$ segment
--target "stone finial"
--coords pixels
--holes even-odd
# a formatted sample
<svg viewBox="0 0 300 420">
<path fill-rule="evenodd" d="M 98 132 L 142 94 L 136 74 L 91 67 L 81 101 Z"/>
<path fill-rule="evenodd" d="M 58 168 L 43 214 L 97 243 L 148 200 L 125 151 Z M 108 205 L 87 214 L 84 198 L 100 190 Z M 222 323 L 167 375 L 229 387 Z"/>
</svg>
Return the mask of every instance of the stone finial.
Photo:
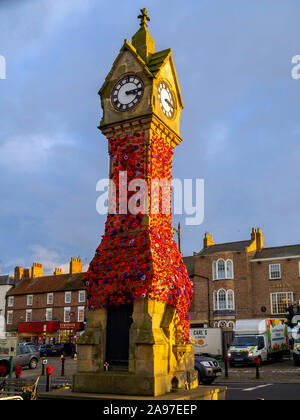
<svg viewBox="0 0 300 420">
<path fill-rule="evenodd" d="M 140 25 L 141 27 L 146 26 L 147 28 L 147 21 L 150 21 L 150 18 L 148 16 L 148 12 L 146 8 L 142 8 L 144 9 L 140 9 L 141 15 L 138 15 L 138 18 L 141 20 Z"/>
<path fill-rule="evenodd" d="M 151 55 L 155 53 L 155 43 L 153 39 L 148 31 L 147 26 L 147 21 L 150 21 L 150 18 L 146 15 L 148 14 L 147 9 L 143 8 L 145 9 L 141 9 L 141 15 L 137 16 L 141 20 L 139 29 L 136 33 L 132 38 L 132 44 L 136 49 L 139 55 L 147 62 Z"/>
</svg>

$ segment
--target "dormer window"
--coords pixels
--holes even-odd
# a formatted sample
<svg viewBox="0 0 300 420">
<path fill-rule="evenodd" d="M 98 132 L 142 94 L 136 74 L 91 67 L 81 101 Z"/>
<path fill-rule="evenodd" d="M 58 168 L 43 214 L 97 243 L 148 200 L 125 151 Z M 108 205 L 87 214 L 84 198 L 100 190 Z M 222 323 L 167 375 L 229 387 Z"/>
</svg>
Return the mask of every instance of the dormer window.
<svg viewBox="0 0 300 420">
<path fill-rule="evenodd" d="M 234 278 L 233 273 L 233 264 L 232 260 L 228 259 L 230 260 L 219 259 L 219 260 L 213 262 L 213 268 L 212 266 L 213 272 L 213 280 L 229 279 L 233 279 Z"/>
</svg>

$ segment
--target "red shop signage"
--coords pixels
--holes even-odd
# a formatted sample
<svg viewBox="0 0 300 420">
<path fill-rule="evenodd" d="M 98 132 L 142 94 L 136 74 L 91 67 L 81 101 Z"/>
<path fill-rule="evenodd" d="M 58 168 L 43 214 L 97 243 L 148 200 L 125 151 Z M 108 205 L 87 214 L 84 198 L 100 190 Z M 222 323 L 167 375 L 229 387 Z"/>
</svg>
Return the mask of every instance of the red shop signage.
<svg viewBox="0 0 300 420">
<path fill-rule="evenodd" d="M 48 333 L 52 332 L 56 332 L 59 328 L 59 322 L 55 321 L 46 321 L 44 322 L 19 322 L 18 325 L 18 332 L 21 333 L 41 333 L 48 332 Z"/>
<path fill-rule="evenodd" d="M 72 330 L 79 331 L 83 329 L 83 323 L 81 322 L 66 322 L 64 323 L 59 323 L 59 329 L 62 330 Z"/>
</svg>

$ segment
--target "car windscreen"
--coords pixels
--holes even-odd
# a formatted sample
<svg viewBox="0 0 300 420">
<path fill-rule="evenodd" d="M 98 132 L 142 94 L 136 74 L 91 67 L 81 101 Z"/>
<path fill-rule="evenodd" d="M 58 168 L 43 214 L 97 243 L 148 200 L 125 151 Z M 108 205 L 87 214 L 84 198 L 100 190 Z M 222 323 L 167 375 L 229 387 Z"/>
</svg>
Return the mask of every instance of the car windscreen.
<svg viewBox="0 0 300 420">
<path fill-rule="evenodd" d="M 235 336 L 233 341 L 232 345 L 238 347 L 257 346 L 258 344 L 258 337 L 256 336 Z"/>
</svg>

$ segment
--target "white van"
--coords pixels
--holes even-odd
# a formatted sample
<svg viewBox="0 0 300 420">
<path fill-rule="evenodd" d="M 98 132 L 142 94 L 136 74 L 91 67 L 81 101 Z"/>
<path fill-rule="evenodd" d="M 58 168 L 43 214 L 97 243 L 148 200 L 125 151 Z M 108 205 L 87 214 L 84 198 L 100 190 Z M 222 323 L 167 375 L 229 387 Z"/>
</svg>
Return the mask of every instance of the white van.
<svg viewBox="0 0 300 420">
<path fill-rule="evenodd" d="M 284 319 L 248 319 L 246 320 L 237 320 L 235 331 L 234 329 L 235 336 L 231 346 L 229 347 L 228 352 L 229 362 L 231 366 L 238 363 L 243 364 L 247 363 L 250 364 L 254 363 L 256 357 L 258 357 L 261 362 L 271 359 L 282 359 L 283 353 L 289 349 L 289 345 L 288 330 Z"/>
</svg>

